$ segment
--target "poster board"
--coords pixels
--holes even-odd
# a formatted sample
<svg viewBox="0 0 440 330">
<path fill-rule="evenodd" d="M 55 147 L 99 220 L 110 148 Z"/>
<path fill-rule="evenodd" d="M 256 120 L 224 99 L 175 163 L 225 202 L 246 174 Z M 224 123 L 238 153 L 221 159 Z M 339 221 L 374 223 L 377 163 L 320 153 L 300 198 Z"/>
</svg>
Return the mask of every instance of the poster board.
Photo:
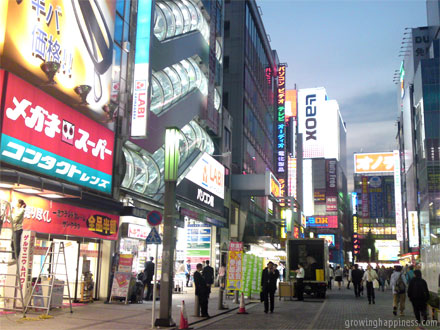
<svg viewBox="0 0 440 330">
<path fill-rule="evenodd" d="M 130 272 L 122 272 L 116 271 L 118 272 L 115 272 L 112 285 L 110 302 L 111 302 L 113 297 L 125 298 L 125 302 L 127 305 L 128 301 L 128 297 L 130 286 L 131 276 L 132 276 Z"/>
<path fill-rule="evenodd" d="M 226 290 L 242 290 L 242 277 L 243 249 L 243 242 L 230 242 L 229 249 L 228 259 L 227 274 L 227 285 Z"/>
</svg>

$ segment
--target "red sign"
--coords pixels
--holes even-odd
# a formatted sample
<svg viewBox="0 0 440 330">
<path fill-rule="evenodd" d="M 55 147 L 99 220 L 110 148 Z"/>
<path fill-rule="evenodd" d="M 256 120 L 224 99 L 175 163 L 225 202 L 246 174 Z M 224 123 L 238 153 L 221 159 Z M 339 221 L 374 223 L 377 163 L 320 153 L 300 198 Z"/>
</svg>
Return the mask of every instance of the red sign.
<svg viewBox="0 0 440 330">
<path fill-rule="evenodd" d="M 111 240 L 117 240 L 119 224 L 119 216 L 97 211 L 55 202 L 39 197 L 13 192 L 12 195 L 13 205 L 17 199 L 23 199 L 27 205 L 25 212 L 23 223 L 23 229 L 42 233 L 104 239 Z M 10 227 L 10 223 L 4 223 L 4 227 Z"/>
<path fill-rule="evenodd" d="M 152 226 L 156 226 L 161 224 L 162 222 L 162 214 L 158 211 L 152 210 L 154 211 L 150 211 L 147 215 L 147 219 L 148 223 Z"/>
<path fill-rule="evenodd" d="M 32 85 L 9 73 L 7 80 L 2 130 L 0 157 L 2 161 L 40 173 L 51 176 L 106 193 L 111 193 L 114 144 L 114 133 L 91 119 L 41 91 Z"/>
<path fill-rule="evenodd" d="M 229 251 L 232 251 L 239 252 L 243 250 L 243 242 L 232 242 L 231 240 L 229 247 Z"/>
<path fill-rule="evenodd" d="M 318 215 L 314 216 L 308 216 L 307 219 L 307 227 L 324 228 L 338 228 L 338 216 L 321 216 Z"/>
</svg>

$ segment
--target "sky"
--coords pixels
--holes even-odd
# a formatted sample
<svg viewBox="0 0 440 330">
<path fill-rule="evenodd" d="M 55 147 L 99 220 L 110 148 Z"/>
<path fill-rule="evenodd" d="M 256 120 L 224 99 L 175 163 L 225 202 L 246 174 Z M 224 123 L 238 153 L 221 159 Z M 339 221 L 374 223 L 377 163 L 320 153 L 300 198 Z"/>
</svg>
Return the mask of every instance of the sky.
<svg viewBox="0 0 440 330">
<path fill-rule="evenodd" d="M 394 71 L 400 68 L 401 58 L 399 54 L 405 28 L 425 26 L 427 22 L 425 0 L 257 0 L 257 4 L 262 10 L 262 17 L 266 31 L 270 37 L 272 49 L 277 51 L 280 62 L 287 62 L 286 82 L 288 89 L 299 88 L 325 87 L 329 98 L 338 101 L 341 113 L 347 127 L 347 176 L 350 192 L 352 188 L 353 174 L 353 152 L 371 152 L 390 151 L 396 148 L 398 105 L 397 87 L 393 82 Z"/>
</svg>

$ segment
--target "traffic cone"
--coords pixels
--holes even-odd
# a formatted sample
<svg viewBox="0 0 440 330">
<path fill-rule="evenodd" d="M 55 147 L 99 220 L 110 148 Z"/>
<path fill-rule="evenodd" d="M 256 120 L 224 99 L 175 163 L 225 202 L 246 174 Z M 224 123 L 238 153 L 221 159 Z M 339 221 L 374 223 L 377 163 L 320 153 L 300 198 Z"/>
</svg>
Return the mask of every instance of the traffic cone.
<svg viewBox="0 0 440 330">
<path fill-rule="evenodd" d="M 246 312 L 245 305 L 244 297 L 244 293 L 242 291 L 241 295 L 240 306 L 237 314 L 248 314 L 248 312 Z"/>
<path fill-rule="evenodd" d="M 182 300 L 181 308 L 180 321 L 179 325 L 179 329 L 190 329 L 189 327 L 187 314 L 186 311 L 184 300 Z"/>
</svg>

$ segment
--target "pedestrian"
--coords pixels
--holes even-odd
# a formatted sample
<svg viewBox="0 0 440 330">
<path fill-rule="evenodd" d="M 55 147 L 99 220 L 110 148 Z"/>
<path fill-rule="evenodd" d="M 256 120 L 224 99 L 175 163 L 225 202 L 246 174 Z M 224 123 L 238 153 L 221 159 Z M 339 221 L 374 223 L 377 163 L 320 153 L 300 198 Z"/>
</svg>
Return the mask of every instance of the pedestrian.
<svg viewBox="0 0 440 330">
<path fill-rule="evenodd" d="M 185 268 L 186 283 L 186 287 L 188 287 L 190 283 L 191 275 L 191 267 L 190 260 L 187 260 Z"/>
<path fill-rule="evenodd" d="M 206 283 L 208 288 L 208 299 L 211 292 L 211 287 L 214 282 L 214 269 L 209 265 L 211 261 L 207 260 L 206 259 L 205 264 L 206 266 L 203 268 L 202 275 L 205 280 Z"/>
<path fill-rule="evenodd" d="M 348 289 L 350 288 L 350 284 L 352 281 L 352 271 L 354 267 L 352 266 L 350 266 L 348 271 L 347 288 Z"/>
<path fill-rule="evenodd" d="M 23 222 L 26 205 L 22 199 L 18 199 L 16 208 L 12 208 L 12 216 L 10 219 L 12 223 L 13 227 L 13 240 L 11 241 L 12 259 L 7 265 L 12 265 L 17 263 L 17 259 L 20 257 L 21 249 L 21 240 L 23 229 Z"/>
<path fill-rule="evenodd" d="M 391 280 L 391 276 L 393 272 L 393 268 L 392 267 L 388 267 L 387 270 L 386 275 L 387 273 L 387 284 L 389 288 L 391 287 L 390 280 Z"/>
<path fill-rule="evenodd" d="M 407 283 L 409 284 L 412 278 L 414 278 L 415 274 L 414 276 L 414 266 L 412 265 L 410 265 L 406 272 L 406 275 L 405 273 Z"/>
<path fill-rule="evenodd" d="M 385 284 L 387 277 L 387 273 L 385 268 L 383 264 L 382 267 L 379 269 L 378 274 L 379 279 L 380 287 L 382 290 L 383 293 L 385 290 Z"/>
<path fill-rule="evenodd" d="M 269 308 L 269 299 L 270 301 L 270 312 L 273 313 L 274 309 L 274 295 L 276 290 L 277 276 L 273 263 L 269 262 L 264 270 L 263 269 L 261 282 L 264 304 L 264 312 L 268 314 Z"/>
<path fill-rule="evenodd" d="M 406 278 L 402 271 L 402 266 L 395 266 L 395 269 L 391 277 L 390 283 L 392 288 L 393 296 L 393 314 L 397 316 L 397 310 L 400 304 L 400 316 L 404 315 L 405 304 L 406 294 L 405 296 L 406 290 Z"/>
<path fill-rule="evenodd" d="M 196 271 L 194 273 L 195 293 L 198 298 L 201 312 L 201 316 L 209 318 L 208 309 L 209 287 L 209 286 L 206 282 L 202 274 L 203 266 L 201 263 L 198 263 L 196 267 Z"/>
<path fill-rule="evenodd" d="M 334 270 L 332 266 L 330 264 L 329 266 L 329 276 L 328 287 L 331 291 L 332 287 L 332 281 L 334 277 Z"/>
<path fill-rule="evenodd" d="M 430 296 L 428 288 L 427 283 L 423 278 L 422 280 L 422 275 L 420 270 L 414 270 L 414 277 L 410 281 L 408 287 L 408 296 L 413 306 L 414 314 L 420 326 L 421 324 L 421 316 L 422 314 L 425 324 L 427 320 L 427 302 Z"/>
<path fill-rule="evenodd" d="M 338 282 L 338 285 L 340 291 L 343 279 L 343 271 L 339 265 L 338 265 L 336 269 L 334 275 L 335 273 L 335 281 Z"/>
<path fill-rule="evenodd" d="M 145 263 L 144 273 L 145 275 L 145 280 L 144 287 L 147 286 L 147 292 L 145 300 L 150 301 L 148 300 L 152 300 L 153 290 L 153 286 L 151 282 L 153 278 L 155 266 L 153 257 L 150 257 L 150 260 Z"/>
<path fill-rule="evenodd" d="M 304 300 L 303 296 L 304 290 L 304 283 L 303 283 L 305 276 L 305 270 L 303 266 L 303 264 L 299 263 L 299 268 L 300 269 L 296 270 L 297 274 L 296 278 L 297 282 L 297 291 L 298 291 L 297 295 L 297 299 L 298 301 L 302 301 Z"/>
<path fill-rule="evenodd" d="M 378 280 L 378 277 L 376 272 L 370 265 L 367 266 L 367 271 L 364 273 L 363 278 L 364 283 L 366 283 L 367 291 L 367 295 L 369 304 L 373 303 L 374 305 L 375 303 L 375 295 L 373 283 L 374 280 Z"/>
<path fill-rule="evenodd" d="M 226 285 L 226 266 L 223 262 L 221 266 L 219 269 L 218 275 L 219 283 L 220 288 L 224 289 Z"/>
<path fill-rule="evenodd" d="M 356 264 L 355 263 L 354 268 L 352 271 L 352 280 L 354 288 L 355 296 L 356 297 L 360 297 L 361 285 L 363 276 L 362 272 L 359 268 L 358 264 Z"/>
</svg>

